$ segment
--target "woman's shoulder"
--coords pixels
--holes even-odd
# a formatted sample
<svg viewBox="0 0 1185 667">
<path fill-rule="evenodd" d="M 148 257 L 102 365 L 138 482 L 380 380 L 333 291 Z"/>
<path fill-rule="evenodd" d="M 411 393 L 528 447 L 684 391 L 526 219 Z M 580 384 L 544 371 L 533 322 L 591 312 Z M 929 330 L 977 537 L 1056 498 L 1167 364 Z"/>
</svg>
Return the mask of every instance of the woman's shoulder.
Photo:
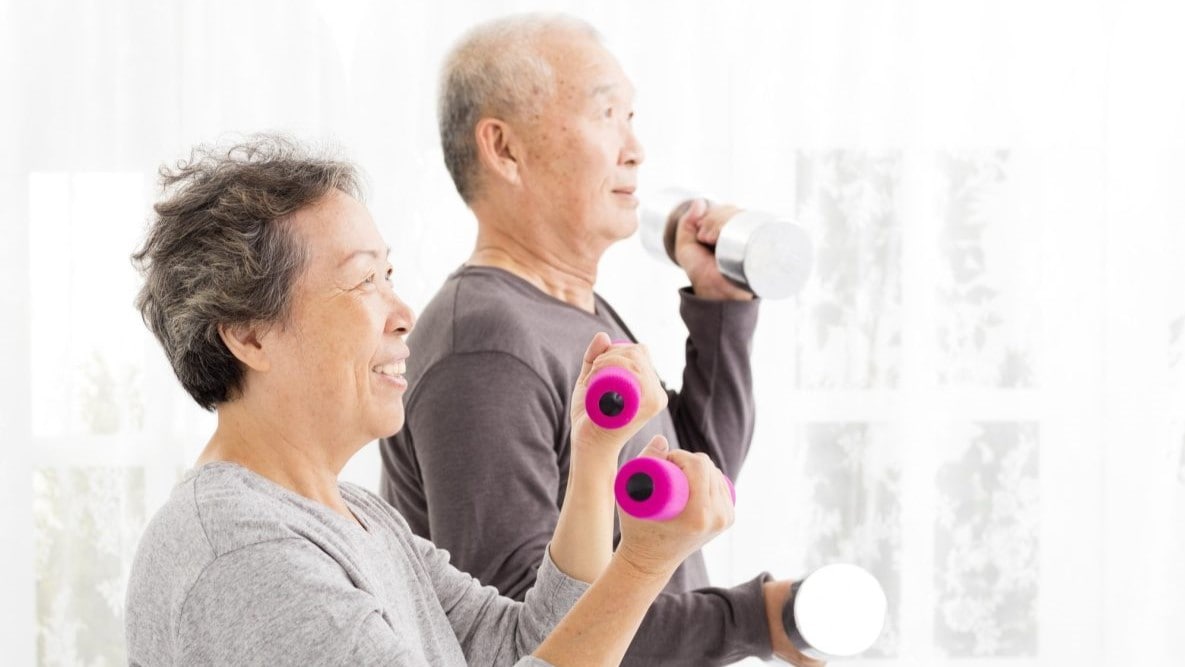
<svg viewBox="0 0 1185 667">
<path fill-rule="evenodd" d="M 175 566 L 188 562 L 199 570 L 223 554 L 253 543 L 291 536 L 291 530 L 285 528 L 283 503 L 261 486 L 258 476 L 237 465 L 225 463 L 211 463 L 187 472 L 173 490 L 166 503 L 157 510 L 141 538 L 138 551 L 153 560 L 171 563 Z"/>
<path fill-rule="evenodd" d="M 222 462 L 205 464 L 188 474 L 179 489 L 187 497 L 179 500 L 185 505 L 192 505 L 194 514 L 216 557 L 253 544 L 296 537 L 302 535 L 301 525 L 319 522 L 320 517 L 313 516 L 316 509 L 312 502 L 237 464 Z"/>
<path fill-rule="evenodd" d="M 346 502 L 362 521 L 371 525 L 367 526 L 368 530 L 373 530 L 373 524 L 378 524 L 385 529 L 396 534 L 401 537 L 409 537 L 413 534 L 405 518 L 389 503 L 376 493 L 360 485 L 348 482 L 339 482 L 339 487 Z"/>
</svg>

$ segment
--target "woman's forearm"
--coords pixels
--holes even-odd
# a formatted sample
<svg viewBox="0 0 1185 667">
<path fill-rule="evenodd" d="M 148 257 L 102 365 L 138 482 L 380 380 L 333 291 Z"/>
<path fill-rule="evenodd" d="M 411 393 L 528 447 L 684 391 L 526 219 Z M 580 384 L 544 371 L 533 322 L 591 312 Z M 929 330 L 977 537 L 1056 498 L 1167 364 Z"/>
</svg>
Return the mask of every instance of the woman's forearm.
<svg viewBox="0 0 1185 667">
<path fill-rule="evenodd" d="M 612 665 L 620 664 L 648 609 L 668 581 L 674 571 L 648 572 L 634 566 L 618 554 L 613 556 L 602 574 L 584 594 L 536 651 L 534 655 L 554 665 L 569 667 Z"/>
<path fill-rule="evenodd" d="M 609 451 L 581 451 L 579 443 L 573 443 L 568 486 L 549 549 L 552 559 L 559 570 L 572 578 L 591 584 L 602 574 L 612 557 L 613 521 L 615 509 L 613 486 L 617 468 L 617 453 Z"/>
</svg>

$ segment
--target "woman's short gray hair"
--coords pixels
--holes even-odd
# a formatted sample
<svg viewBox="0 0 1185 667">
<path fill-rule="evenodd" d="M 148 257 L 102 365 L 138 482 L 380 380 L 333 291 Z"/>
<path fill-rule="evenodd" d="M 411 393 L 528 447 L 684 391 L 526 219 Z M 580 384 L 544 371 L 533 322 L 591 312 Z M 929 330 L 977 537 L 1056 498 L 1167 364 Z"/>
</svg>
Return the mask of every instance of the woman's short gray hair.
<svg viewBox="0 0 1185 667">
<path fill-rule="evenodd" d="M 311 153 L 291 139 L 275 135 L 258 135 L 230 147 L 198 146 L 187 159 L 159 169 L 165 196 L 153 206 L 155 213 L 144 242 L 131 258 L 145 279 L 135 303 L 148 327 L 160 342 L 180 382 L 197 403 L 207 410 L 236 397 L 245 371 L 223 342 L 218 327 L 282 322 L 289 316 L 293 284 L 303 271 L 307 252 L 286 221 L 296 212 L 315 203 L 335 189 L 361 199 L 359 172 L 349 162 Z"/>
<path fill-rule="evenodd" d="M 438 101 L 438 121 L 445 164 L 462 199 L 470 204 L 478 191 L 476 124 L 484 117 L 516 118 L 521 116 L 554 91 L 553 70 L 538 49 L 539 38 L 547 33 L 556 32 L 584 35 L 600 41 L 600 34 L 584 20 L 561 14 L 531 13 L 501 18 L 478 25 L 463 36 L 447 55 L 442 68 Z"/>
</svg>

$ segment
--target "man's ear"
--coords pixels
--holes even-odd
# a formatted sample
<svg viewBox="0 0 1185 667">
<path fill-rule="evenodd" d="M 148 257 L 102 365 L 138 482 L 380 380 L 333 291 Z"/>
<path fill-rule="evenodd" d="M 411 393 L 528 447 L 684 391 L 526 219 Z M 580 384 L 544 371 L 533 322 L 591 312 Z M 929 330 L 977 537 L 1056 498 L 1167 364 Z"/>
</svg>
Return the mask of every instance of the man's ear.
<svg viewBox="0 0 1185 667">
<path fill-rule="evenodd" d="M 252 370 L 264 372 L 270 369 L 270 360 L 262 341 L 265 331 L 258 326 L 249 324 L 233 325 L 219 324 L 218 329 L 219 336 L 230 351 L 239 361 Z"/>
<path fill-rule="evenodd" d="M 475 136 L 479 161 L 496 177 L 517 185 L 520 180 L 521 143 L 511 127 L 504 121 L 494 118 L 482 118 L 475 127 Z"/>
</svg>

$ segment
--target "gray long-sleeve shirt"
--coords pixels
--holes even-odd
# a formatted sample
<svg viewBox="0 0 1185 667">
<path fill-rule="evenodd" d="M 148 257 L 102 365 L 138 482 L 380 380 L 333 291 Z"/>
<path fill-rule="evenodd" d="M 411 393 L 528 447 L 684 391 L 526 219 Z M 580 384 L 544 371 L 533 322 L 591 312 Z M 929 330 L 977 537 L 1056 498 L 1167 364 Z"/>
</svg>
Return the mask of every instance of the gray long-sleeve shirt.
<svg viewBox="0 0 1185 667">
<path fill-rule="evenodd" d="M 150 523 L 140 542 L 131 572 L 126 605 L 127 646 L 130 664 L 357 665 L 548 665 L 527 655 L 537 647 L 588 586 L 563 574 L 545 557 L 535 586 L 521 603 L 508 599 L 450 565 L 448 553 L 412 534 L 398 513 L 377 496 L 351 484 L 340 484 L 342 495 L 361 526 L 236 464 L 210 463 L 188 473 Z"/>
<path fill-rule="evenodd" d="M 587 345 L 597 331 L 607 331 L 613 339 L 634 339 L 608 304 L 598 296 L 594 314 L 553 298 L 509 272 L 489 267 L 463 267 L 452 274 L 421 315 L 409 339 L 408 391 L 405 397 L 406 426 L 395 436 L 383 441 L 382 493 L 407 519 L 412 530 L 453 553 L 454 564 L 518 600 L 536 580 L 536 571 L 557 521 L 566 488 L 570 453 L 569 402 Z M 682 390 L 669 393 L 669 409 L 650 421 L 623 449 L 623 460 L 636 456 L 653 435 L 663 433 L 674 447 L 708 453 L 727 475 L 736 479 L 752 438 L 754 417 L 749 356 L 759 306 L 754 302 L 705 300 L 682 290 L 680 312 L 689 332 Z M 652 607 L 627 654 L 625 665 L 683 665 L 724 664 L 749 656 L 767 657 L 771 651 L 761 585 L 767 574 L 731 589 L 709 588 L 703 557 L 697 552 L 682 565 Z"/>
</svg>

